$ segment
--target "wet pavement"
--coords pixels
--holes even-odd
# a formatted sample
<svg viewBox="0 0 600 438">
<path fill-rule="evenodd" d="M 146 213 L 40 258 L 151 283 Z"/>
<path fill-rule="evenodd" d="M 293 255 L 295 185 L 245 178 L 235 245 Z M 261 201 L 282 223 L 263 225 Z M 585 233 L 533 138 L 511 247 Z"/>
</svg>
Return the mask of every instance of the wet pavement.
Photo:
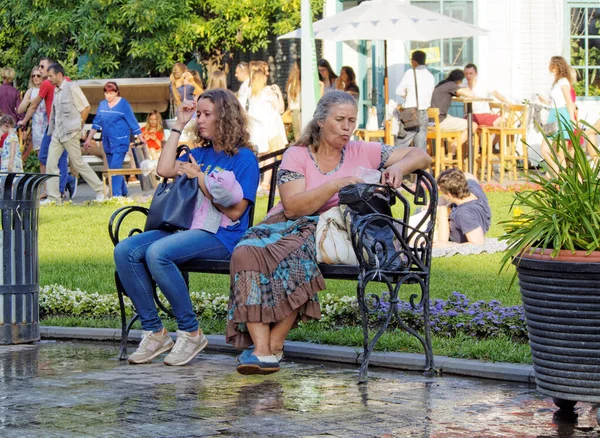
<svg viewBox="0 0 600 438">
<path fill-rule="evenodd" d="M 595 437 L 600 429 L 595 420 L 596 407 L 587 403 L 578 403 L 575 416 L 560 415 L 550 399 L 537 394 L 534 388 L 517 384 L 447 376 L 427 378 L 418 373 L 373 369 L 367 386 L 356 385 L 357 369 L 350 367 L 313 363 L 284 362 L 280 372 L 266 377 L 237 375 L 234 358 L 224 354 L 203 354 L 184 367 L 167 367 L 159 360 L 147 365 L 132 366 L 116 359 L 118 348 L 115 344 L 44 341 L 35 345 L 0 346 L 0 437 L 190 437 L 209 436 L 240 437 L 550 437 Z"/>
</svg>

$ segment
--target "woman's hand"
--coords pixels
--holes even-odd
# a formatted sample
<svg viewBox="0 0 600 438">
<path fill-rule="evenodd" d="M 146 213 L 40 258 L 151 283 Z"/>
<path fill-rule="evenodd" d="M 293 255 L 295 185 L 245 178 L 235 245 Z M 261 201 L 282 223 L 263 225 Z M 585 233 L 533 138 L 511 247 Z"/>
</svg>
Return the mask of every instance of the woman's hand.
<svg viewBox="0 0 600 438">
<path fill-rule="evenodd" d="M 400 187 L 403 181 L 404 176 L 401 170 L 398 166 L 390 166 L 382 172 L 381 184 L 387 184 L 394 188 Z"/>
<path fill-rule="evenodd" d="M 193 178 L 198 177 L 203 173 L 198 165 L 194 162 L 192 163 L 180 162 L 177 172 L 177 175 L 185 175 L 189 178 Z"/>
<path fill-rule="evenodd" d="M 89 137 L 85 140 L 85 141 L 83 145 L 84 149 L 87 150 L 92 147 L 92 143 L 93 139 Z"/>
<path fill-rule="evenodd" d="M 337 185 L 337 191 L 341 190 L 343 187 L 354 184 L 362 183 L 365 181 L 361 179 L 356 177 L 350 176 L 348 177 L 344 177 L 334 180 Z"/>
<path fill-rule="evenodd" d="M 191 120 L 196 109 L 196 103 L 192 100 L 185 100 L 179 107 L 177 113 L 177 123 L 180 129 L 183 129 L 187 123 Z"/>
</svg>

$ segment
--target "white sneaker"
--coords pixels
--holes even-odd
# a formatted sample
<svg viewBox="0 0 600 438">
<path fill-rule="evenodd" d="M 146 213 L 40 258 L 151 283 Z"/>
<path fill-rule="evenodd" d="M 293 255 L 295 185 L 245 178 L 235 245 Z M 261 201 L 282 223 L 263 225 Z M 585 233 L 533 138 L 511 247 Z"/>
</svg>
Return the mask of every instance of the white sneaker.
<svg viewBox="0 0 600 438">
<path fill-rule="evenodd" d="M 201 330 L 197 336 L 192 336 L 190 333 L 179 330 L 177 332 L 177 340 L 170 354 L 165 357 L 164 362 L 166 365 L 175 366 L 179 366 L 186 365 L 208 345 L 208 341 Z"/>
<path fill-rule="evenodd" d="M 41 200 L 39 204 L 41 206 L 55 204 L 59 203 L 55 200 L 48 198 Z"/>
<path fill-rule="evenodd" d="M 159 355 L 168 351 L 172 348 L 174 344 L 169 334 L 161 334 L 150 331 L 143 331 L 142 340 L 137 349 L 133 354 L 129 356 L 128 361 L 131 364 L 141 364 L 150 362 Z"/>
<path fill-rule="evenodd" d="M 95 201 L 100 202 L 105 200 L 105 195 L 103 193 L 99 192 L 96 194 Z"/>
</svg>

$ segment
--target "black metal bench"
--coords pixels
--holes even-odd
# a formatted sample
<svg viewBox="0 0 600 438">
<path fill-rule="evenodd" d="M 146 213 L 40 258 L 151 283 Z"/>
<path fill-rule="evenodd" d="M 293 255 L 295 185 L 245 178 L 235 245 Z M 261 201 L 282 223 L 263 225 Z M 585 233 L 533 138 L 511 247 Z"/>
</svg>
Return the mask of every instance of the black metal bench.
<svg viewBox="0 0 600 438">
<path fill-rule="evenodd" d="M 437 189 L 435 181 L 428 172 L 416 171 L 413 185 L 404 184 L 396 193 L 397 200 L 403 207 L 402 218 L 393 218 L 379 214 L 368 215 L 357 231 L 358 238 L 352 242 L 359 261 L 357 266 L 318 264 L 325 279 L 357 280 L 357 297 L 362 319 L 364 338 L 364 351 L 359 376 L 360 383 L 366 381 L 370 356 L 377 341 L 395 317 L 400 327 L 416 337 L 423 346 L 425 354 L 425 375 L 435 374 L 430 334 L 429 305 L 429 288 L 432 242 L 437 202 Z M 386 260 L 377 267 L 371 266 L 362 256 L 364 248 L 362 235 L 373 221 L 377 221 L 379 226 L 383 220 L 393 230 L 397 239 L 396 252 L 390 260 Z M 414 309 L 422 309 L 423 319 L 423 334 L 404 324 L 397 311 L 400 289 L 407 284 L 419 285 L 420 293 L 412 293 L 408 299 Z M 366 293 L 367 284 L 372 281 L 378 282 L 386 285 L 390 303 L 389 309 L 378 328 L 370 327 L 369 314 L 375 311 L 381 296 Z M 213 260 L 198 260 L 178 266 L 186 277 L 190 273 L 229 274 L 229 261 Z M 110 238 L 115 246 L 119 243 L 121 229 L 124 219 L 134 213 L 147 214 L 148 209 L 140 206 L 126 206 L 115 211 L 111 217 L 108 226 Z M 127 358 L 127 341 L 129 332 L 133 324 L 139 317 L 136 313 L 128 323 L 126 315 L 124 300 L 125 292 L 116 272 L 115 280 L 121 311 L 122 332 L 119 359 L 123 360 Z M 280 158 L 282 150 L 258 158 L 261 174 L 272 169 L 274 176 L 281 162 Z M 419 224 L 414 227 L 409 225 L 409 218 L 411 214 L 411 204 L 424 207 L 424 214 Z M 276 178 L 271 178 L 268 200 L 268 211 L 274 206 L 276 191 Z M 154 295 L 158 308 L 172 316 L 170 309 L 160 301 L 155 288 Z M 128 232 L 127 237 L 143 231 L 135 228 Z M 254 221 L 254 206 L 250 213 L 250 226 Z M 375 245 L 385 246 L 385 242 L 375 242 Z M 398 266 L 398 257 L 401 265 L 392 270 L 390 266 Z M 402 193 L 409 194 L 410 202 Z M 370 339 L 369 332 L 376 332 Z"/>
</svg>

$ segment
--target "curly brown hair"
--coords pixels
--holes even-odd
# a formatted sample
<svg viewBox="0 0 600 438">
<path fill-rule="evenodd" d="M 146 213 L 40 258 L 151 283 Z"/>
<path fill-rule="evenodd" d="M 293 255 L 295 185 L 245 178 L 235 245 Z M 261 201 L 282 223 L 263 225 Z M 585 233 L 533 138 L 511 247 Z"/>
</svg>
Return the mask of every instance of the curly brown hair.
<svg viewBox="0 0 600 438">
<path fill-rule="evenodd" d="M 460 170 L 456 168 L 451 168 L 441 172 L 437 180 L 438 188 L 443 194 L 447 194 L 457 199 L 463 199 L 467 197 L 471 194 L 465 174 Z"/>
<path fill-rule="evenodd" d="M 571 68 L 566 60 L 561 56 L 552 56 L 550 62 L 550 67 L 556 67 L 555 75 L 555 79 L 554 84 L 556 84 L 561 78 L 565 78 L 572 84 Z"/>
<path fill-rule="evenodd" d="M 216 88 L 218 89 L 207 90 L 199 96 L 198 102 L 203 99 L 207 99 L 215 105 L 215 115 L 216 123 L 214 135 L 212 141 L 203 138 L 198 129 L 197 136 L 199 141 L 200 147 L 208 147 L 215 144 L 228 154 L 234 156 L 237 152 L 238 148 L 243 147 L 251 148 L 248 119 L 244 110 L 238 100 L 232 92 L 225 89 Z"/>
</svg>

